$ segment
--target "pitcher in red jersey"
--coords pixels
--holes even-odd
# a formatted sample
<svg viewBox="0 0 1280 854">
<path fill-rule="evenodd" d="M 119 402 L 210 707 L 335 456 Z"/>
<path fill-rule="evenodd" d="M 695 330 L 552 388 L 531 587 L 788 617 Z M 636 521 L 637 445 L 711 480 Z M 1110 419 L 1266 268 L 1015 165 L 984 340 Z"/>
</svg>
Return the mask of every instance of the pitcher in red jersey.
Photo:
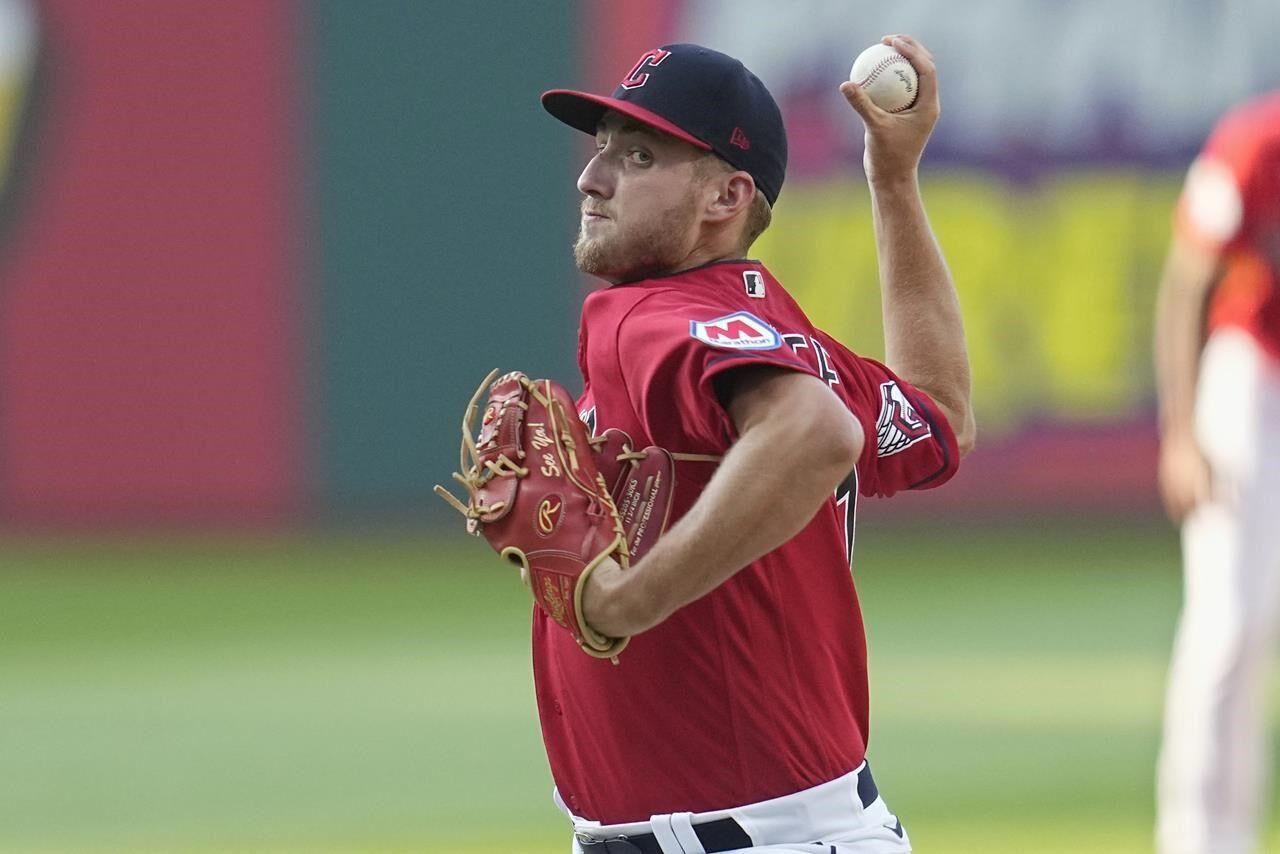
<svg viewBox="0 0 1280 854">
<path fill-rule="evenodd" d="M 880 797 L 865 760 L 869 728 L 866 642 L 851 573 L 857 498 L 946 483 L 974 440 L 969 371 L 957 296 L 922 207 L 916 168 L 939 111 L 934 61 L 928 50 L 907 35 L 887 38 L 920 72 L 920 98 L 907 112 L 885 114 L 852 82 L 839 90 L 866 125 L 866 167 L 874 209 L 885 318 L 886 364 L 864 359 L 816 327 L 764 265 L 744 256 L 767 225 L 786 173 L 786 139 L 780 112 L 765 86 L 736 59 L 697 45 L 671 44 L 649 51 L 629 69 L 611 97 L 555 89 L 542 95 L 548 112 L 596 138 L 596 150 L 577 182 L 584 197 L 575 257 L 580 268 L 610 283 L 584 303 L 578 359 L 584 382 L 578 413 L 595 432 L 621 427 L 640 445 L 661 445 L 680 455 L 671 527 L 646 556 L 626 572 L 611 564 L 593 574 L 581 604 L 586 623 L 610 637 L 634 636 L 618 666 L 583 654 L 568 634 L 535 608 L 533 646 L 537 701 L 558 804 L 572 821 L 577 852 L 909 852 L 905 830 Z"/>
<path fill-rule="evenodd" d="M 1175 232 L 1160 291 L 1156 323 L 1156 348 L 1162 431 L 1159 480 L 1170 517 L 1182 523 L 1185 594 L 1170 673 L 1158 781 L 1158 849 L 1163 854 L 1241 854 L 1258 849 L 1257 824 L 1267 771 L 1264 681 L 1280 620 L 1280 351 L 1280 94 L 1278 90 L 1230 112 L 1222 119 L 1189 172 L 1175 218 Z"/>
</svg>

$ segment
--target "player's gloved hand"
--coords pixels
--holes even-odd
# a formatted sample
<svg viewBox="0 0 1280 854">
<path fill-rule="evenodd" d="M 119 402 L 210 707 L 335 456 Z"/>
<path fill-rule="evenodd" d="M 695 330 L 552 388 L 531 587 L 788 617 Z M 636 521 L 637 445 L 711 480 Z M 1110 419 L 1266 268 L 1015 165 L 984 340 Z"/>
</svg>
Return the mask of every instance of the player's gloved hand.
<svg viewBox="0 0 1280 854">
<path fill-rule="evenodd" d="M 1211 469 L 1194 437 L 1189 431 L 1168 432 L 1161 442 L 1158 469 L 1159 486 L 1166 511 L 1172 521 L 1180 522 L 1198 506 L 1211 498 L 1213 479 Z"/>
<path fill-rule="evenodd" d="M 594 441 L 576 415 L 573 400 L 562 386 L 549 380 L 531 380 L 517 371 L 495 379 L 496 370 L 485 379 L 467 407 L 462 428 L 461 470 L 453 476 L 467 491 L 465 503 L 438 485 L 435 491 L 467 519 L 467 531 L 484 537 L 501 556 L 517 565 L 537 604 L 591 656 L 615 660 L 630 639 L 605 635 L 593 629 L 583 617 L 583 596 L 587 581 L 601 567 L 628 569 L 633 556 L 629 540 L 645 551 L 665 528 L 673 493 L 674 467 L 671 455 L 658 447 L 635 452 L 627 434 L 612 429 Z M 489 390 L 478 437 L 471 437 L 480 398 Z"/>
<path fill-rule="evenodd" d="M 918 94 L 916 102 L 909 108 L 893 114 L 875 105 L 867 94 L 854 82 L 846 81 L 840 85 L 840 91 L 863 120 L 866 127 L 865 140 L 864 167 L 868 180 L 873 183 L 884 183 L 904 179 L 914 179 L 924 148 L 940 114 L 936 65 L 932 54 L 910 35 L 895 34 L 883 37 L 882 42 L 898 51 L 910 61 L 918 76 Z"/>
<path fill-rule="evenodd" d="M 631 562 L 635 563 L 646 554 L 665 529 L 670 516 L 675 480 L 674 457 L 667 450 L 653 446 L 636 451 L 631 436 L 617 428 L 608 428 L 599 437 L 590 439 L 597 466 L 609 489 L 622 524 Z"/>
</svg>

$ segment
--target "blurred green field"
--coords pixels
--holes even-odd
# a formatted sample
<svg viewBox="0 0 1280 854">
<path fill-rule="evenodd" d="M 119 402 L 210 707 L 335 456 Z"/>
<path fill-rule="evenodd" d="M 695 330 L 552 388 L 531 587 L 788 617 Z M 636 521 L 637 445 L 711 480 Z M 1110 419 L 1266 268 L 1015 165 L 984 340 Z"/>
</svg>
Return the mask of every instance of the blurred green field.
<svg viewBox="0 0 1280 854">
<path fill-rule="evenodd" d="M 0 851 L 299 851 L 566 852 L 565 828 L 554 809 L 534 711 L 528 657 L 526 594 L 477 541 L 380 537 L 303 540 L 0 542 Z M 1026 524 L 975 529 L 954 522 L 949 529 L 865 525 L 859 533 L 857 574 L 871 636 L 873 693 L 872 759 L 881 788 L 922 852 L 1131 852 L 1150 850 L 1151 780 L 1166 659 L 1179 592 L 1175 538 L 1163 525 L 1111 523 L 1103 527 Z"/>
</svg>

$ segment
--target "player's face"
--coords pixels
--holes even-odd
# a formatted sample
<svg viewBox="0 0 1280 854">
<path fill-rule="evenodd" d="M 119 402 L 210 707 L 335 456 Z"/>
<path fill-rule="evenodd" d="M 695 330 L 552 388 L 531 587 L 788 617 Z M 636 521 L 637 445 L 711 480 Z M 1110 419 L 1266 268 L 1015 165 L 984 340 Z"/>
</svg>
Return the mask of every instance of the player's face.
<svg viewBox="0 0 1280 854">
<path fill-rule="evenodd" d="M 617 283 L 675 270 L 696 246 L 699 224 L 700 184 L 696 165 L 703 154 L 689 144 L 610 112 L 605 115 L 596 136 L 596 153 L 581 174 L 577 186 L 584 195 L 580 230 L 574 249 L 575 259 L 580 270 Z"/>
</svg>

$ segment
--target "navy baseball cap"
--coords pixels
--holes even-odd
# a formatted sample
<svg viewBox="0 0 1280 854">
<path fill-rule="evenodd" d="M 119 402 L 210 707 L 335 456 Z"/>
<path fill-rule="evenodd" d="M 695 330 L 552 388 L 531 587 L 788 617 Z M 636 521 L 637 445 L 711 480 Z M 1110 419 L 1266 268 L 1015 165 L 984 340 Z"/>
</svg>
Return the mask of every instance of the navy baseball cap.
<svg viewBox="0 0 1280 854">
<path fill-rule="evenodd" d="M 550 115 L 579 130 L 594 135 L 604 113 L 609 109 L 720 156 L 734 168 L 749 173 L 771 206 L 776 202 L 784 180 L 787 157 L 786 135 L 780 110 L 764 84 L 737 59 L 696 44 L 669 44 L 644 53 L 609 97 L 559 88 L 542 93 L 541 102 Z"/>
</svg>

